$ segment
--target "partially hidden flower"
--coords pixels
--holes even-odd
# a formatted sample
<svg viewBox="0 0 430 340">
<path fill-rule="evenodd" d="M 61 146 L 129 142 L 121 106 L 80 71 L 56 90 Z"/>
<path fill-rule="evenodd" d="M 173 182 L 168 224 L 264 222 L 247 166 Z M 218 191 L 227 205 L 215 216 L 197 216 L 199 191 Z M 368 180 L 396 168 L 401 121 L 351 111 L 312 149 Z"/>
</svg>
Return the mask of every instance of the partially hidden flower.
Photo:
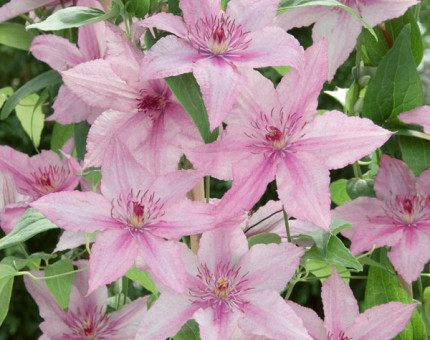
<svg viewBox="0 0 430 340">
<path fill-rule="evenodd" d="M 13 229 L 21 216 L 29 206 L 29 203 L 43 196 L 53 192 L 73 190 L 79 184 L 79 178 L 75 175 L 81 172 L 81 167 L 75 159 L 67 155 L 63 154 L 63 160 L 53 151 L 43 150 L 40 154 L 30 157 L 25 154 L 15 150 L 8 146 L 0 146 L 0 170 L 8 181 L 13 180 L 14 183 L 4 184 L 4 188 L 8 187 L 8 199 L 4 199 L 4 207 L 0 206 L 0 213 L 1 227 L 7 234 Z"/>
<path fill-rule="evenodd" d="M 185 269 L 180 256 L 180 247 L 174 240 L 184 235 L 197 234 L 214 228 L 211 206 L 201 202 L 190 202 L 185 195 L 202 179 L 202 173 L 195 171 L 176 171 L 157 177 L 135 160 L 125 145 L 117 142 L 110 150 L 102 166 L 101 194 L 90 192 L 81 192 L 57 193 L 46 196 L 31 204 L 33 208 L 39 211 L 61 228 L 72 231 L 83 231 L 89 233 L 99 232 L 91 249 L 90 264 L 89 293 L 101 286 L 110 283 L 122 276 L 135 264 L 145 270 L 147 265 L 159 281 L 179 292 L 183 292 L 185 280 Z"/>
<path fill-rule="evenodd" d="M 34 10 L 38 8 L 46 6 L 47 7 L 52 7 L 61 4 L 62 0 L 12 0 L 0 7 L 0 22 L 2 22 L 13 18 L 17 16 Z M 64 0 L 63 4 L 72 3 L 72 0 Z"/>
<path fill-rule="evenodd" d="M 430 106 L 421 106 L 409 111 L 399 114 L 398 117 L 402 122 L 410 124 L 416 124 L 421 125 L 424 129 L 425 133 L 430 135 Z"/>
<path fill-rule="evenodd" d="M 350 287 L 347 285 L 337 272 L 334 267 L 332 274 L 322 285 L 322 292 L 321 292 L 325 318 L 324 321 L 312 310 L 301 306 L 288 300 L 287 303 L 302 319 L 305 326 L 314 340 L 388 340 L 392 339 L 404 329 L 417 305 L 416 303 L 411 304 L 407 304 L 399 302 L 391 302 L 373 307 L 360 314 L 357 302 Z"/>
<path fill-rule="evenodd" d="M 351 252 L 356 255 L 373 247 L 391 246 L 391 251 L 387 254 L 396 270 L 408 284 L 417 279 L 430 258 L 428 250 L 430 246 L 430 169 L 425 171 L 417 178 L 404 162 L 382 154 L 380 168 L 375 180 L 375 188 L 376 198 L 366 197 L 360 197 L 352 201 L 347 202 L 334 210 L 333 217 L 351 222 L 352 228 L 342 233 L 351 239 Z"/>
<path fill-rule="evenodd" d="M 327 48 L 323 40 L 305 51 L 305 66 L 299 70 L 291 69 L 275 89 L 271 81 L 255 71 L 247 71 L 248 86 L 239 97 L 236 105 L 228 118 L 228 126 L 216 142 L 185 151 L 187 157 L 197 169 L 214 177 L 224 180 L 234 179 L 232 187 L 224 196 L 218 206 L 218 219 L 223 219 L 250 209 L 260 198 L 266 189 L 268 183 L 276 179 L 278 195 L 287 213 L 297 219 L 319 225 L 328 231 L 331 221 L 330 212 L 329 169 L 341 168 L 368 154 L 384 143 L 392 133 L 375 125 L 369 120 L 356 117 L 349 117 L 339 111 L 328 111 L 321 115 L 317 115 L 317 99 L 323 84 L 327 78 Z"/>
<path fill-rule="evenodd" d="M 220 125 L 232 107 L 237 97 L 246 85 L 246 79 L 238 69 L 282 65 L 297 67 L 302 64 L 303 50 L 297 41 L 290 35 L 273 25 L 279 0 L 231 0 L 228 4 L 226 11 L 221 10 L 221 2 L 217 0 L 180 0 L 179 5 L 184 14 L 184 19 L 167 13 L 160 13 L 142 21 L 139 25 L 151 28 L 156 27 L 174 34 L 160 39 L 149 51 L 144 61 L 143 75 L 148 78 L 162 78 L 192 72 L 199 84 L 208 113 L 211 130 Z"/>
<path fill-rule="evenodd" d="M 272 339 L 312 339 L 303 328 L 302 322 L 285 302 L 279 294 L 296 271 L 304 251 L 290 243 L 263 245 L 255 245 L 249 251 L 247 240 L 240 228 L 223 228 L 204 233 L 201 239 L 197 257 L 186 247 L 182 247 L 182 258 L 185 263 L 187 274 L 184 293 L 180 294 L 160 286 L 161 296 L 152 306 L 139 327 L 137 338 L 143 340 L 162 340 L 177 333 L 186 321 L 193 318 L 199 323 L 201 340 L 214 339 L 231 339 L 237 327 L 248 336 L 262 335 Z"/>
<path fill-rule="evenodd" d="M 147 297 L 137 299 L 116 311 L 106 314 L 108 294 L 106 286 L 102 286 L 87 296 L 88 284 L 88 270 L 75 273 L 67 310 L 63 310 L 49 291 L 44 280 L 35 280 L 25 276 L 24 281 L 26 288 L 38 305 L 40 314 L 44 320 L 39 326 L 43 333 L 40 339 L 48 340 L 71 339 L 88 339 L 101 340 L 105 339 L 116 340 L 131 340 L 135 338 L 138 325 L 145 314 L 147 309 Z M 87 265 L 87 261 L 77 261 L 78 268 L 83 268 Z M 34 276 L 43 277 L 43 272 L 32 272 Z"/>
<path fill-rule="evenodd" d="M 309 26 L 314 23 L 312 34 L 313 42 L 315 43 L 323 39 L 327 39 L 329 60 L 329 80 L 332 80 L 338 67 L 344 63 L 354 48 L 358 37 L 364 24 L 357 17 L 345 10 L 338 7 L 316 6 L 309 7 L 292 9 L 278 15 L 275 20 L 276 25 L 288 30 L 296 27 Z M 395 18 L 401 16 L 409 7 L 419 3 L 415 0 L 339 0 L 340 3 L 351 8 L 357 13 L 372 27 L 386 20 Z"/>
</svg>

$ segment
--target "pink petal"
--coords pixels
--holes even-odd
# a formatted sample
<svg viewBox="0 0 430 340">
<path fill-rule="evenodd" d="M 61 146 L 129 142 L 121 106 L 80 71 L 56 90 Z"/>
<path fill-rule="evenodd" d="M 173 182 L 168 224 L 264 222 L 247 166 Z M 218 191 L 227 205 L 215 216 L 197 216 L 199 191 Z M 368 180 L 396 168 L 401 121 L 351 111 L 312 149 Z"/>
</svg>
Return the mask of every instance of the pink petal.
<svg viewBox="0 0 430 340">
<path fill-rule="evenodd" d="M 72 192 L 63 192 L 53 193 L 42 197 L 34 202 L 30 203 L 31 207 L 39 211 L 54 223 L 61 228 L 72 231 L 83 231 L 90 233 L 107 229 L 117 228 L 122 225 L 111 217 L 111 211 L 112 207 L 110 201 L 98 194 L 90 192 L 82 192 L 74 191 Z"/>
<path fill-rule="evenodd" d="M 140 78 L 145 79 L 162 78 L 192 72 L 193 68 L 193 63 L 200 58 L 197 50 L 192 47 L 190 43 L 172 35 L 160 39 L 150 50 L 147 55 L 143 60 L 140 76 Z"/>
<path fill-rule="evenodd" d="M 275 25 L 281 27 L 286 30 L 289 30 L 295 27 L 309 26 L 319 20 L 322 20 L 325 16 L 330 14 L 333 10 L 329 7 L 317 6 L 311 6 L 313 7 L 298 8 L 286 11 L 276 16 L 275 21 Z"/>
<path fill-rule="evenodd" d="M 14 179 L 12 175 L 7 171 L 5 171 L 0 168 L 0 210 L 6 206 L 10 204 L 16 203 L 18 200 L 20 195 L 17 191 Z"/>
<path fill-rule="evenodd" d="M 78 33 L 78 44 L 81 51 L 84 56 L 86 61 L 88 61 L 103 58 L 106 50 L 106 28 L 104 22 L 81 26 Z M 91 1 L 94 3 L 89 7 L 94 7 L 95 4 L 99 4 L 99 1 Z"/>
<path fill-rule="evenodd" d="M 279 198 L 283 203 L 286 211 L 289 215 L 301 220 L 311 222 L 316 225 L 321 226 L 328 231 L 331 222 L 330 213 L 329 172 L 325 165 L 321 164 L 320 160 L 310 154 L 305 152 L 299 153 L 288 153 L 279 166 L 276 177 Z"/>
<path fill-rule="evenodd" d="M 371 1 L 367 4 L 360 6 L 361 15 L 366 22 L 372 27 L 384 21 L 398 17 L 404 14 L 404 12 L 410 7 L 420 2 L 413 0 L 379 0 L 377 1 Z"/>
<path fill-rule="evenodd" d="M 248 251 L 248 243 L 244 234 L 239 228 L 224 228 L 204 233 L 200 241 L 198 256 L 199 263 L 206 264 L 211 272 L 216 272 L 216 266 L 220 264 L 229 264 L 233 265 L 238 264 L 240 260 Z"/>
<path fill-rule="evenodd" d="M 15 204 L 6 206 L 0 216 L 0 222 L 1 227 L 6 234 L 10 233 L 15 227 L 21 217 L 28 208 L 28 205 L 25 203 L 17 203 L 19 204 Z"/>
<path fill-rule="evenodd" d="M 54 252 L 66 250 L 76 248 L 82 245 L 86 244 L 86 234 L 83 232 L 64 231 L 62 235 L 60 237 L 55 249 L 54 248 Z"/>
<path fill-rule="evenodd" d="M 300 262 L 300 258 L 304 255 L 304 249 L 296 246 L 290 243 L 286 242 L 287 243 L 263 245 L 254 245 L 243 257 L 240 262 L 240 271 L 244 274 L 248 272 L 247 276 L 247 285 L 256 289 L 262 290 L 266 289 L 278 292 L 282 291 L 288 282 L 296 272 Z"/>
<path fill-rule="evenodd" d="M 415 228 L 406 226 L 398 229 L 403 229 L 403 234 L 397 245 L 391 247 L 391 251 L 387 254 L 391 262 L 398 273 L 403 277 L 406 282 L 410 284 L 414 281 L 417 280 L 424 268 L 425 264 L 429 261 L 430 257 L 428 250 L 430 246 L 429 224 L 427 227 Z"/>
<path fill-rule="evenodd" d="M 188 35 L 188 32 L 185 24 L 182 18 L 179 16 L 174 15 L 170 13 L 162 13 L 164 12 L 153 15 L 141 21 L 137 22 L 137 25 L 141 27 L 153 29 L 155 27 L 161 30 L 165 31 L 170 32 L 181 38 L 186 39 Z"/>
<path fill-rule="evenodd" d="M 246 230 L 251 226 L 256 225 L 246 232 L 246 236 L 249 237 L 256 235 L 260 233 L 269 233 L 267 232 L 277 233 L 280 231 L 285 230 L 285 226 L 284 219 L 282 212 L 282 202 L 278 201 L 268 201 L 264 206 L 260 207 L 257 211 L 252 213 L 243 229 Z"/>
<path fill-rule="evenodd" d="M 322 160 L 328 169 L 342 168 L 370 153 L 387 141 L 392 134 L 392 132 L 379 127 L 369 120 L 364 118 L 353 117 L 349 117 L 342 113 L 337 111 L 329 111 L 321 115 L 316 116 L 312 122 L 305 126 L 303 130 L 304 136 L 298 141 L 293 144 L 296 150 L 312 153 Z M 342 129 L 338 128 L 342 125 Z"/>
<path fill-rule="evenodd" d="M 244 317 L 239 320 L 239 327 L 247 334 L 263 335 L 273 339 L 304 340 L 312 340 L 304 326 L 302 321 L 278 294 L 273 291 L 266 290 L 247 294 L 245 295 L 250 302 L 244 306 Z"/>
<path fill-rule="evenodd" d="M 18 191 L 26 194 L 33 191 L 32 181 L 30 178 L 31 175 L 27 173 L 29 169 L 30 165 L 30 160 L 29 156 L 25 154 L 15 150 L 8 146 L 4 145 L 0 145 L 0 169 L 4 170 L 10 173 L 13 177 L 15 181 L 15 185 Z"/>
<path fill-rule="evenodd" d="M 180 9 L 183 11 L 185 21 L 187 25 L 194 25 L 198 24 L 199 20 L 203 20 L 212 16 L 217 16 L 221 11 L 220 1 L 214 0 L 207 0 L 203 1 L 199 0 L 181 0 L 179 4 Z"/>
<path fill-rule="evenodd" d="M 430 106 L 422 106 L 400 114 L 399 113 L 398 117 L 401 121 L 410 124 L 416 124 L 420 125 L 424 127 L 424 132 L 428 134 L 430 134 Z"/>
<path fill-rule="evenodd" d="M 34 38 L 31 45 L 30 52 L 38 59 L 48 64 L 52 68 L 59 71 L 66 70 L 85 61 L 84 57 L 79 49 L 67 39 L 54 35 L 41 35 Z"/>
<path fill-rule="evenodd" d="M 137 339 L 146 340 L 164 340 L 169 337 L 173 337 L 181 328 L 185 324 L 187 320 L 191 319 L 194 313 L 200 306 L 197 304 L 193 304 L 187 296 L 178 294 L 173 292 L 165 292 L 160 297 L 151 307 L 149 311 L 141 321 L 136 337 Z"/>
<path fill-rule="evenodd" d="M 235 19 L 236 25 L 242 25 L 244 31 L 255 31 L 263 28 L 267 26 L 272 26 L 275 16 L 276 16 L 279 0 L 233 0 L 228 3 L 226 14 Z"/>
<path fill-rule="evenodd" d="M 63 80 L 70 90 L 82 100 L 89 105 L 105 109 L 112 109 L 120 111 L 128 111 L 137 110 L 137 100 L 139 97 L 139 93 L 138 89 L 132 88 L 122 79 L 114 73 L 108 61 L 100 59 L 80 64 L 67 71 L 62 72 Z"/>
<path fill-rule="evenodd" d="M 38 8 L 49 4 L 53 2 L 53 0 L 12 0 L 0 7 L 0 22 L 2 22 L 10 19 Z"/>
<path fill-rule="evenodd" d="M 103 111 L 103 109 L 91 106 L 87 104 L 83 101 L 77 96 L 66 86 L 62 85 L 60 88 L 57 98 L 53 104 L 54 114 L 50 116 L 45 120 L 50 121 L 56 121 L 59 123 L 64 125 L 67 124 L 75 123 L 87 120 L 91 124 Z"/>
<path fill-rule="evenodd" d="M 353 324 L 346 329 L 345 336 L 359 340 L 388 340 L 392 339 L 405 328 L 417 304 L 406 304 L 399 302 L 392 302 L 382 305 L 376 306 L 367 310 L 356 318 Z"/>
<path fill-rule="evenodd" d="M 231 109 L 236 99 L 246 84 L 246 79 L 237 69 L 237 68 L 221 59 L 215 58 L 201 59 L 194 64 L 193 71 L 195 77 L 200 87 L 208 114 L 211 131 L 219 126 Z"/>
<path fill-rule="evenodd" d="M 237 326 L 237 322 L 242 313 L 234 309 L 232 311 L 228 310 L 220 315 L 216 315 L 216 312 L 213 308 L 199 309 L 194 315 L 194 319 L 198 322 L 200 330 L 200 335 L 202 339 L 209 340 L 227 339 L 231 339 L 232 336 Z"/>
<path fill-rule="evenodd" d="M 396 198 L 396 196 L 405 197 L 416 193 L 415 182 L 415 176 L 406 164 L 402 161 L 390 157 L 386 155 L 381 156 L 380 168 L 376 177 L 374 188 L 376 194 L 379 199 L 388 201 Z"/>
<path fill-rule="evenodd" d="M 393 246 L 398 243 L 403 234 L 402 230 L 392 223 L 390 219 L 379 221 L 380 218 L 386 216 L 385 206 L 383 202 L 377 199 L 368 197 L 360 197 L 352 201 L 347 202 L 334 210 L 332 215 L 333 219 L 340 219 L 348 221 L 352 224 L 352 229 L 346 229 L 341 233 L 352 240 L 351 251 L 354 255 L 371 249 L 374 244 L 378 248 L 386 245 Z"/>
<path fill-rule="evenodd" d="M 90 262 L 90 274 L 88 295 L 101 286 L 111 283 L 121 277 L 134 265 L 139 249 L 139 245 L 129 231 L 125 230 L 110 230 L 102 232 L 96 236 L 96 241 L 91 249 Z"/>
<path fill-rule="evenodd" d="M 304 52 L 305 60 L 303 67 L 299 69 L 291 68 L 287 75 L 283 77 L 276 90 L 281 106 L 288 109 L 290 113 L 300 112 L 300 115 L 304 121 L 309 121 L 315 116 L 318 104 L 318 97 L 325 81 L 327 81 L 328 73 L 328 55 L 326 42 L 324 40 L 314 44 Z"/>
<path fill-rule="evenodd" d="M 322 286 L 321 294 L 323 303 L 325 319 L 324 322 L 326 329 L 332 334 L 336 335 L 347 329 L 354 321 L 354 320 L 359 314 L 358 304 L 353 294 L 351 289 L 339 275 L 334 267 L 331 276 L 325 280 Z"/>
<path fill-rule="evenodd" d="M 228 60 L 232 61 L 237 67 L 250 67 L 254 68 L 258 67 L 290 65 L 294 68 L 301 68 L 303 65 L 303 49 L 298 42 L 293 36 L 288 34 L 280 28 L 276 27 L 266 27 L 262 29 L 251 33 L 250 36 L 250 42 L 248 46 L 245 50 L 238 53 L 238 57 L 228 57 Z"/>
<path fill-rule="evenodd" d="M 185 288 L 185 281 L 186 277 L 185 268 L 181 258 L 181 250 L 178 244 L 172 241 L 167 241 L 157 236 L 152 235 L 149 231 L 143 234 L 137 236 L 140 246 L 139 253 L 154 275 L 161 283 L 179 293 L 183 293 Z"/>
<path fill-rule="evenodd" d="M 425 195 L 430 196 L 430 169 L 423 171 L 420 176 L 416 179 L 416 186 L 419 192 L 421 192 L 425 197 Z"/>
<path fill-rule="evenodd" d="M 303 322 L 304 327 L 308 330 L 310 336 L 317 340 L 327 340 L 327 336 L 325 327 L 323 322 L 316 312 L 309 308 L 303 307 L 296 303 L 292 301 L 286 301 L 287 305 L 290 306 L 295 313 Z"/>
</svg>

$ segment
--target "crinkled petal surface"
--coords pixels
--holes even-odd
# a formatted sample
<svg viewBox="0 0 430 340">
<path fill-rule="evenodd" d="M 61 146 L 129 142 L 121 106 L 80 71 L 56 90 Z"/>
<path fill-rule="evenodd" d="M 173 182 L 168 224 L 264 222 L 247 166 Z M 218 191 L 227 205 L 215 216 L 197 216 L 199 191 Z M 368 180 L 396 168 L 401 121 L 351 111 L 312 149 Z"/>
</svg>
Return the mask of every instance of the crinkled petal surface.
<svg viewBox="0 0 430 340">
<path fill-rule="evenodd" d="M 224 312 L 217 315 L 213 308 L 199 309 L 194 315 L 194 319 L 198 322 L 200 330 L 200 335 L 202 339 L 207 340 L 230 339 L 232 336 L 237 326 L 238 319 L 240 318 L 241 314 L 239 311 L 235 310 Z"/>
<path fill-rule="evenodd" d="M 235 19 L 236 26 L 237 25 L 241 24 L 245 31 L 253 31 L 261 29 L 267 26 L 272 26 L 277 11 L 279 0 L 233 0 L 228 3 L 226 14 Z"/>
<path fill-rule="evenodd" d="M 286 301 L 287 305 L 291 307 L 295 313 L 303 322 L 304 327 L 308 330 L 310 336 L 317 340 L 327 340 L 327 332 L 324 326 L 323 320 L 318 316 L 316 312 L 309 308 L 306 308 L 294 302 L 290 301 Z"/>
</svg>

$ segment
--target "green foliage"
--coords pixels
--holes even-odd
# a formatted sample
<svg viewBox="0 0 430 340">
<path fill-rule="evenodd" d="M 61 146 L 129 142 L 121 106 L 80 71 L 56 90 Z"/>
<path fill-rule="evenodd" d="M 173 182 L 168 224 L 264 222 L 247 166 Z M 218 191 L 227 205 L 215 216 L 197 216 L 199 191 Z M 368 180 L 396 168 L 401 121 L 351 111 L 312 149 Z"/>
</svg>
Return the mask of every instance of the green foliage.
<svg viewBox="0 0 430 340">
<path fill-rule="evenodd" d="M 52 150 L 58 153 L 61 149 L 66 141 L 73 137 L 74 133 L 74 124 L 62 125 L 58 123 L 55 123 L 51 139 L 51 150 Z"/>
<path fill-rule="evenodd" d="M 124 3 L 125 3 L 125 7 L 128 12 L 134 16 L 138 18 L 144 18 L 144 16 L 148 13 L 150 9 L 151 1 L 149 0 L 125 0 Z"/>
<path fill-rule="evenodd" d="M 347 187 L 348 180 L 346 179 L 340 179 L 336 181 L 335 181 L 330 184 L 330 189 L 331 199 L 335 204 L 339 206 L 345 203 L 346 202 L 351 200 L 351 198 L 348 194 L 346 187 Z"/>
<path fill-rule="evenodd" d="M 0 279 L 0 325 L 2 324 L 8 313 L 14 279 L 14 276 L 7 276 Z M 0 268 L 1 272 L 2 268 Z M 10 266 L 5 266 L 8 267 Z"/>
<path fill-rule="evenodd" d="M 9 96 L 13 94 L 13 90 L 12 87 L 7 87 L 0 89 L 0 109 L 6 101 Z"/>
<path fill-rule="evenodd" d="M 181 10 L 179 6 L 179 0 L 168 0 L 168 12 L 173 14 L 175 15 L 179 15 L 181 14 Z"/>
<path fill-rule="evenodd" d="M 374 184 L 374 179 L 369 179 L 353 178 L 349 180 L 348 179 L 346 186 L 346 191 L 348 196 L 352 199 L 353 199 L 357 198 L 361 196 L 376 197 L 376 195 L 373 188 Z"/>
<path fill-rule="evenodd" d="M 248 239 L 248 244 L 249 248 L 257 244 L 272 244 L 270 243 L 280 244 L 282 240 L 280 236 L 276 234 L 272 233 L 262 233 L 257 235 L 253 236 Z"/>
<path fill-rule="evenodd" d="M 45 116 L 42 111 L 41 107 L 39 104 L 39 96 L 36 94 L 32 94 L 24 98 L 23 98 L 15 108 L 16 114 L 24 130 L 30 138 L 36 148 L 39 146 L 41 138 L 42 131 L 44 126 L 44 120 Z"/>
<path fill-rule="evenodd" d="M 199 327 L 195 320 L 191 319 L 186 322 L 181 329 L 174 338 L 174 340 L 200 340 Z"/>
<path fill-rule="evenodd" d="M 59 276 L 53 278 L 47 279 L 45 281 L 48 288 L 51 293 L 62 309 L 67 309 L 69 302 L 69 298 L 73 282 L 74 276 L 73 270 L 74 270 L 72 263 L 69 260 L 63 259 L 58 261 L 53 264 L 46 267 L 44 272 L 46 277 L 53 276 Z M 59 275 L 69 273 L 68 275 Z"/>
<path fill-rule="evenodd" d="M 145 289 L 149 291 L 153 294 L 158 295 L 158 291 L 154 283 L 151 279 L 147 272 L 142 271 L 136 268 L 136 266 L 133 266 L 126 274 L 125 276 L 130 279 L 134 281 L 139 282 Z"/>
<path fill-rule="evenodd" d="M 23 242 L 40 233 L 48 230 L 57 228 L 59 228 L 47 219 L 40 213 L 32 209 L 28 209 L 22 216 L 13 230 L 7 235 L 0 240 L 0 250 L 16 245 L 19 243 Z"/>
<path fill-rule="evenodd" d="M 10 47 L 27 51 L 29 50 L 31 43 L 34 37 L 33 33 L 26 31 L 25 26 L 17 23 L 11 23 L 8 22 L 4 23 L 0 23 L 0 44 L 2 44 Z"/>
<path fill-rule="evenodd" d="M 369 270 L 368 278 L 366 286 L 364 304 L 365 309 L 392 301 L 399 301 L 405 303 L 411 303 L 412 300 L 401 286 L 397 277 L 388 271 L 373 265 Z M 425 326 L 420 315 L 417 310 L 415 310 L 410 321 L 403 332 L 402 332 L 394 339 L 399 340 L 418 340 L 427 339 Z M 390 268 L 392 273 L 394 271 L 386 254 L 388 252 L 383 248 L 375 251 L 372 258 L 386 267 Z"/>
<path fill-rule="evenodd" d="M 403 159 L 413 172 L 415 176 L 419 176 L 422 172 L 430 167 L 430 141 L 419 138 L 410 137 L 404 136 L 399 136 L 399 141 Z"/>
<path fill-rule="evenodd" d="M 74 125 L 74 134 L 77 157 L 79 160 L 83 160 L 86 153 L 86 142 L 90 126 L 86 121 L 82 121 L 84 122 L 76 123 Z"/>
<path fill-rule="evenodd" d="M 165 78 L 167 84 L 173 93 L 195 123 L 205 143 L 209 143 L 216 140 L 218 134 L 218 128 L 211 133 L 209 126 L 209 122 L 206 109 L 204 105 L 200 89 L 194 77 L 191 73 L 187 73 L 178 76 Z"/>
<path fill-rule="evenodd" d="M 383 126 L 392 118 L 396 118 L 399 113 L 410 110 L 418 106 L 422 105 L 422 86 L 411 50 L 410 34 L 411 28 L 408 24 L 403 29 L 396 40 L 393 46 L 380 62 L 375 75 L 368 87 L 364 98 L 363 111 L 363 116 L 372 120 L 377 124 Z"/>
</svg>

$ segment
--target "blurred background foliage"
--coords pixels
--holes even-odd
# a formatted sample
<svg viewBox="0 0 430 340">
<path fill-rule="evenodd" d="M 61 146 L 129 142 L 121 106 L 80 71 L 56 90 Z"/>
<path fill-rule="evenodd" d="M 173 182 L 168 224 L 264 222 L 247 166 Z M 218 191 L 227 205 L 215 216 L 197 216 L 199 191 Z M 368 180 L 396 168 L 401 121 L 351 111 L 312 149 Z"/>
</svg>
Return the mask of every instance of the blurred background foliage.
<svg viewBox="0 0 430 340">
<path fill-rule="evenodd" d="M 17 277 L 14 284 L 9 313 L 0 329 L 0 340 L 11 339 L 37 339 L 41 334 L 38 328 L 41 319 L 36 305 L 25 289 L 21 277 Z M 47 65 L 37 60 L 28 52 L 0 45 L 0 89 L 10 86 L 15 90 L 39 74 L 50 69 Z M 13 113 L 6 120 L 0 121 L 0 145 L 7 145 L 33 156 L 36 152 L 30 139 L 25 132 L 15 114 Z M 424 45 L 424 56 L 419 68 L 424 90 L 424 104 L 430 104 L 430 0 L 423 0 L 421 5 L 420 18 L 420 28 L 422 32 Z M 301 304 L 312 308 L 322 315 L 320 292 L 321 286 L 319 280 L 306 283 L 299 283 L 294 289 L 291 299 Z M 26 243 L 27 253 L 41 252 L 52 253 L 61 231 L 51 230 L 33 238 Z M 353 52 L 345 64 L 338 70 L 333 81 L 325 84 L 323 91 L 333 91 L 335 87 L 348 88 L 353 80 L 351 70 L 355 63 L 355 52 Z M 319 98 L 319 108 L 327 110 L 335 109 L 343 111 L 342 106 L 332 97 L 322 92 Z M 312 44 L 310 26 L 289 31 L 301 42 L 305 48 Z M 220 198 L 229 187 L 230 183 L 211 179 L 211 196 Z M 40 149 L 49 149 L 53 126 L 53 122 L 45 122 Z M 255 208 L 265 204 L 268 200 L 277 199 L 275 182 L 269 184 L 267 191 Z M 363 301 L 365 280 L 351 280 L 352 287 L 358 301 Z M 259 70 L 276 84 L 282 77 L 271 67 Z M 352 170 L 347 168 L 344 170 L 332 171 L 331 176 L 332 180 L 352 177 Z M 0 258 L 12 255 L 22 257 L 22 250 L 15 248 L 11 248 L 0 252 Z M 52 110 L 49 104 L 42 107 L 45 115 L 51 114 Z M 56 94 L 54 90 L 48 102 L 53 103 Z M 13 21 L 23 24 L 25 20 L 16 17 Z M 0 0 L 0 6 L 7 2 L 7 0 Z M 68 36 L 73 36 L 74 31 L 68 32 Z"/>
</svg>

